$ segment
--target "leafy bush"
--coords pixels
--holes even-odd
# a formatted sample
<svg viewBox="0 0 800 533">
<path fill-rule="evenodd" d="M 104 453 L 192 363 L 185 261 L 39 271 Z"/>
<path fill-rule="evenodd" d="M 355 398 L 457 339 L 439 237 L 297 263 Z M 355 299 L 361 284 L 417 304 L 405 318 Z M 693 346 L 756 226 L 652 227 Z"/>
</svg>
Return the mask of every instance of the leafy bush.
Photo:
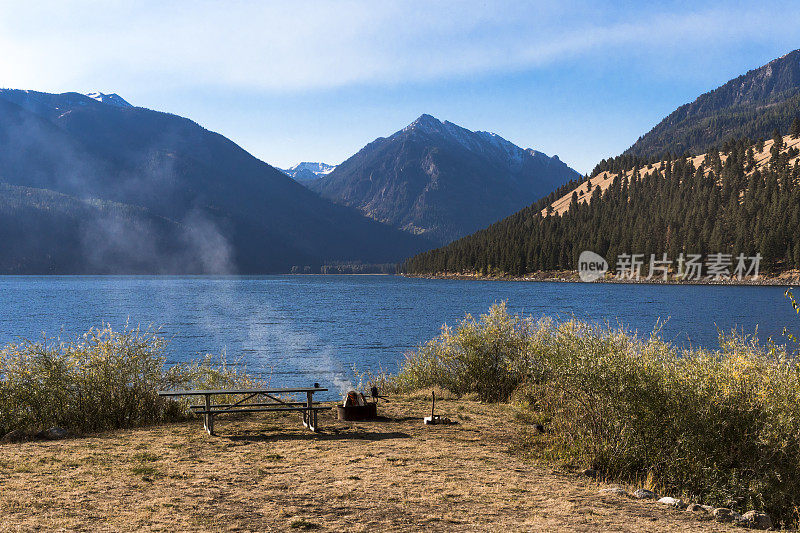
<svg viewBox="0 0 800 533">
<path fill-rule="evenodd" d="M 455 330 L 445 325 L 439 336 L 431 340 L 414 352 L 407 355 L 401 371 L 390 384 L 396 389 L 409 390 L 438 385 L 457 394 L 476 393 L 483 401 L 500 401 L 505 399 L 527 379 L 535 364 L 530 351 L 531 327 L 533 323 L 530 319 L 509 315 L 503 303 L 492 307 L 487 315 L 482 315 L 478 321 L 468 315 Z"/>
<path fill-rule="evenodd" d="M 656 333 L 645 340 L 618 329 L 573 320 L 561 323 L 509 315 L 504 304 L 499 304 L 477 322 L 469 316 L 453 331 L 445 327 L 441 335 L 408 355 L 398 374 L 389 380 L 398 391 L 438 385 L 460 395 L 476 391 L 483 400 L 499 400 L 522 399 L 535 420 L 546 421 L 549 430 L 547 458 L 586 465 L 603 471 L 608 477 L 633 481 L 647 479 L 664 492 L 743 511 L 752 508 L 764 510 L 787 524 L 796 523 L 796 509 L 800 504 L 800 378 L 797 362 L 780 346 L 759 344 L 756 339 L 735 334 L 721 335 L 719 350 L 679 349 L 661 341 Z"/>
<path fill-rule="evenodd" d="M 553 452 L 559 458 L 577 460 L 606 472 L 610 477 L 631 479 L 652 478 L 667 492 L 705 501 L 718 506 L 764 509 L 776 516 L 787 518 L 797 504 L 800 487 L 800 449 L 796 438 L 800 431 L 800 376 L 795 362 L 785 357 L 785 351 L 760 346 L 755 340 L 736 336 L 722 337 L 720 350 L 677 350 L 654 338 L 642 342 L 619 331 L 604 331 L 569 322 L 557 328 L 554 358 L 550 358 L 551 379 L 530 386 L 529 395 L 538 401 L 537 410 L 549 417 L 558 443 Z"/>
<path fill-rule="evenodd" d="M 176 419 L 187 415 L 186 404 L 159 397 L 156 392 L 163 389 L 220 387 L 248 385 L 250 380 L 246 375 L 228 366 L 223 357 L 218 361 L 208 356 L 202 360 L 165 367 L 165 342 L 155 331 L 124 328 L 121 332 L 114 332 L 109 325 L 90 331 L 75 340 L 67 342 L 45 338 L 40 341 L 22 341 L 0 349 L 0 434 L 14 429 L 36 430 L 58 425 L 73 431 L 90 431 L 137 426 Z"/>
</svg>

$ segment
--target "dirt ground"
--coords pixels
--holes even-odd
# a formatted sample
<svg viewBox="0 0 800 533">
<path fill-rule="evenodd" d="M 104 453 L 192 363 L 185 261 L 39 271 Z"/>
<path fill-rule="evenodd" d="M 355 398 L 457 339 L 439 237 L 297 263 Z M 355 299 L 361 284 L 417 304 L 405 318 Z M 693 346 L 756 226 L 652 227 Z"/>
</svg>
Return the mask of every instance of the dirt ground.
<svg viewBox="0 0 800 533">
<path fill-rule="evenodd" d="M 337 531 L 742 531 L 657 504 L 597 493 L 601 484 L 575 474 L 528 463 L 510 452 L 519 436 L 519 427 L 502 408 L 464 400 L 437 401 L 438 412 L 458 421 L 458 425 L 427 427 L 420 422 L 429 407 L 420 397 L 379 404 L 380 421 L 349 423 L 335 421 L 333 411 L 320 417 L 321 432 L 314 434 L 302 428 L 298 414 L 243 415 L 235 420 L 220 417 L 215 425 L 219 436 L 209 437 L 198 420 L 149 428 L 111 432 L 60 441 L 0 445 L 0 531 L 289 531 L 302 530 Z"/>
</svg>

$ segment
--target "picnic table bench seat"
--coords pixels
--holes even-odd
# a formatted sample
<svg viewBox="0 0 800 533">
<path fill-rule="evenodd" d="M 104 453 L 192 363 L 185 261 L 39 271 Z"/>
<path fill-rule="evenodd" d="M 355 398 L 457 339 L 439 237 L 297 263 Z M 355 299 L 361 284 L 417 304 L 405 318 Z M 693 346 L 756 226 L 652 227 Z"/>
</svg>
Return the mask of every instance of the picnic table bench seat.
<svg viewBox="0 0 800 533">
<path fill-rule="evenodd" d="M 261 412 L 299 411 L 302 415 L 303 426 L 314 432 L 317 432 L 317 412 L 332 408 L 313 402 L 313 393 L 327 391 L 327 388 L 315 387 L 309 388 L 262 388 L 244 389 L 188 390 L 159 391 L 158 395 L 164 397 L 173 397 L 184 396 L 204 398 L 204 403 L 200 405 L 189 405 L 193 412 L 203 415 L 205 429 L 210 435 L 214 435 L 214 416 L 219 414 Z M 213 403 L 213 398 L 218 396 L 243 396 L 240 400 L 233 403 Z M 279 398 L 278 395 L 297 394 L 306 393 L 306 401 L 292 401 Z M 246 403 L 255 398 L 263 398 L 269 401 Z"/>
</svg>

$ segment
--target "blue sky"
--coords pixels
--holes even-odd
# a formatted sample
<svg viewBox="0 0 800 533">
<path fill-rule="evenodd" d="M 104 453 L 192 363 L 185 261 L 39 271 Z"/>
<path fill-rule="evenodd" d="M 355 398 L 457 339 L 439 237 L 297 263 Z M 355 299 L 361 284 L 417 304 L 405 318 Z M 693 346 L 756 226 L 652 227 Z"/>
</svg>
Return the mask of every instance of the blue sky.
<svg viewBox="0 0 800 533">
<path fill-rule="evenodd" d="M 137 2 L 92 1 L 24 2 L 0 0 L 0 86 L 55 92 L 117 92 L 133 104 L 186 116 L 227 136 L 270 164 L 285 166 L 307 160 L 339 163 L 376 137 L 389 135 L 425 112 L 472 129 L 493 131 L 520 145 L 555 154 L 581 172 L 588 172 L 601 158 L 617 155 L 676 107 L 738 75 L 800 47 L 800 11 L 791 2 L 548 2 L 240 2 Z"/>
</svg>

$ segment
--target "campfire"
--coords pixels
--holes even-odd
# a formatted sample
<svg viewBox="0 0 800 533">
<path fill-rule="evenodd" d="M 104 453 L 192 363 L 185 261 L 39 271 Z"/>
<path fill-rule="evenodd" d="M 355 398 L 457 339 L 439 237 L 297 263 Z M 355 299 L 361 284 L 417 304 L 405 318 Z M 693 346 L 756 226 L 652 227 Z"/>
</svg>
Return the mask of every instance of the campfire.
<svg viewBox="0 0 800 533">
<path fill-rule="evenodd" d="M 377 389 L 373 387 L 372 401 L 368 401 L 363 394 L 353 390 L 350 391 L 344 396 L 342 405 L 337 406 L 338 419 L 347 421 L 350 420 L 367 420 L 377 418 L 377 410 L 376 410 L 378 394 Z"/>
</svg>

